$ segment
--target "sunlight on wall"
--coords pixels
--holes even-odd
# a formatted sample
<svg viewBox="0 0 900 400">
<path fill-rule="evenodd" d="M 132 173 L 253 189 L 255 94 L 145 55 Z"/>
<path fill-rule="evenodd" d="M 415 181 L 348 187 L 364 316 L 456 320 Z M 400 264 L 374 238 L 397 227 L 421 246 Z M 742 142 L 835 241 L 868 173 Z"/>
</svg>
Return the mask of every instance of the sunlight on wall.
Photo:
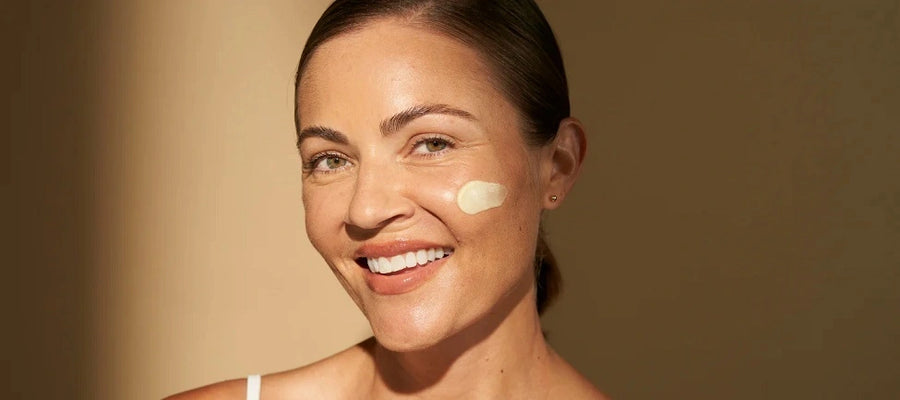
<svg viewBox="0 0 900 400">
<path fill-rule="evenodd" d="M 327 1 L 208 1 L 109 2 L 107 20 L 111 22 L 104 75 L 106 88 L 96 144 L 97 222 L 99 233 L 93 242 L 97 265 L 94 293 L 98 391 L 105 398 L 154 398 L 218 380 L 297 367 L 351 345 L 369 334 L 364 320 L 305 237 L 300 192 L 299 160 L 294 145 L 292 78 L 305 38 Z"/>
</svg>

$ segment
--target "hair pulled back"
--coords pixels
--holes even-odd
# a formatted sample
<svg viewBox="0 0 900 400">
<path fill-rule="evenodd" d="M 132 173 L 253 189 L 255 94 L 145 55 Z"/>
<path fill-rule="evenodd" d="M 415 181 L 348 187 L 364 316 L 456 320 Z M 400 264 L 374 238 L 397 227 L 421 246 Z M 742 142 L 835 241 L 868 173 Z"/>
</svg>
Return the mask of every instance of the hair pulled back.
<svg viewBox="0 0 900 400">
<path fill-rule="evenodd" d="M 545 145 L 555 138 L 560 122 L 570 115 L 570 110 L 567 81 L 559 48 L 551 28 L 534 0 L 336 0 L 328 7 L 312 30 L 301 55 L 295 83 L 295 90 L 299 88 L 302 76 L 315 50 L 325 42 L 339 35 L 357 30 L 375 19 L 397 17 L 412 25 L 443 34 L 477 50 L 492 72 L 493 83 L 518 112 L 526 142 L 533 146 Z M 560 290 L 561 280 L 556 262 L 541 232 L 538 238 L 535 254 L 535 273 L 537 290 L 536 307 L 541 314 L 555 298 Z M 295 95 L 295 122 L 299 132 L 299 100 Z"/>
</svg>

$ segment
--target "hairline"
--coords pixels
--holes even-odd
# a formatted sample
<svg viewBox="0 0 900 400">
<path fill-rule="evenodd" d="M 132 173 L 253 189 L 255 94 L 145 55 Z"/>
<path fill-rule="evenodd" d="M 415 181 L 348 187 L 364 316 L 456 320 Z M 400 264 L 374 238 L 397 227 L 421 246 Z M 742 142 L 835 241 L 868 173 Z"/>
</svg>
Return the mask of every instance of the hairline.
<svg viewBox="0 0 900 400">
<path fill-rule="evenodd" d="M 359 32 L 377 23 L 396 21 L 403 25 L 438 35 L 454 41 L 474 51 L 478 60 L 487 70 L 489 74 L 487 81 L 509 104 L 517 116 L 517 127 L 528 145 L 533 145 L 528 139 L 529 135 L 527 125 L 528 117 L 520 107 L 513 94 L 511 88 L 507 88 L 499 77 L 501 72 L 499 65 L 491 60 L 481 47 L 471 41 L 452 33 L 450 29 L 439 29 L 445 24 L 430 20 L 422 10 L 408 10 L 403 12 L 381 15 L 368 16 L 357 22 L 351 24 L 337 33 L 320 42 L 307 54 L 303 64 L 298 67 L 295 81 L 294 112 L 295 125 L 298 132 L 301 126 L 299 117 L 300 89 L 306 71 L 321 47 L 335 39 Z"/>
</svg>

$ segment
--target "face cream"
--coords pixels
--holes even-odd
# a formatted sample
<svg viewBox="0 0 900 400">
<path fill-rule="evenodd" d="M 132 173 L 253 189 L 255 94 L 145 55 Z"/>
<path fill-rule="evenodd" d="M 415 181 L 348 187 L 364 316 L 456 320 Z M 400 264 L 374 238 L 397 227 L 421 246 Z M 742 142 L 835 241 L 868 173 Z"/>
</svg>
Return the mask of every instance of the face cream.
<svg viewBox="0 0 900 400">
<path fill-rule="evenodd" d="M 457 194 L 457 204 L 462 211 L 468 214 L 473 215 L 495 207 L 499 207 L 505 200 L 507 194 L 507 190 L 502 184 L 474 180 L 466 183 L 460 189 Z"/>
</svg>

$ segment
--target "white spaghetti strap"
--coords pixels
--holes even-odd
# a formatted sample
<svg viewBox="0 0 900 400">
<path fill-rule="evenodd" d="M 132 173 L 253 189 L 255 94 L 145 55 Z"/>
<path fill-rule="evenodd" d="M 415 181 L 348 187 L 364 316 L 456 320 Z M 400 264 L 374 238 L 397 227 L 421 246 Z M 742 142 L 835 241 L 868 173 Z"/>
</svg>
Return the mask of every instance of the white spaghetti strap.
<svg viewBox="0 0 900 400">
<path fill-rule="evenodd" d="M 247 400 L 260 400 L 260 395 L 261 379 L 260 375 L 249 375 L 247 378 Z"/>
</svg>

